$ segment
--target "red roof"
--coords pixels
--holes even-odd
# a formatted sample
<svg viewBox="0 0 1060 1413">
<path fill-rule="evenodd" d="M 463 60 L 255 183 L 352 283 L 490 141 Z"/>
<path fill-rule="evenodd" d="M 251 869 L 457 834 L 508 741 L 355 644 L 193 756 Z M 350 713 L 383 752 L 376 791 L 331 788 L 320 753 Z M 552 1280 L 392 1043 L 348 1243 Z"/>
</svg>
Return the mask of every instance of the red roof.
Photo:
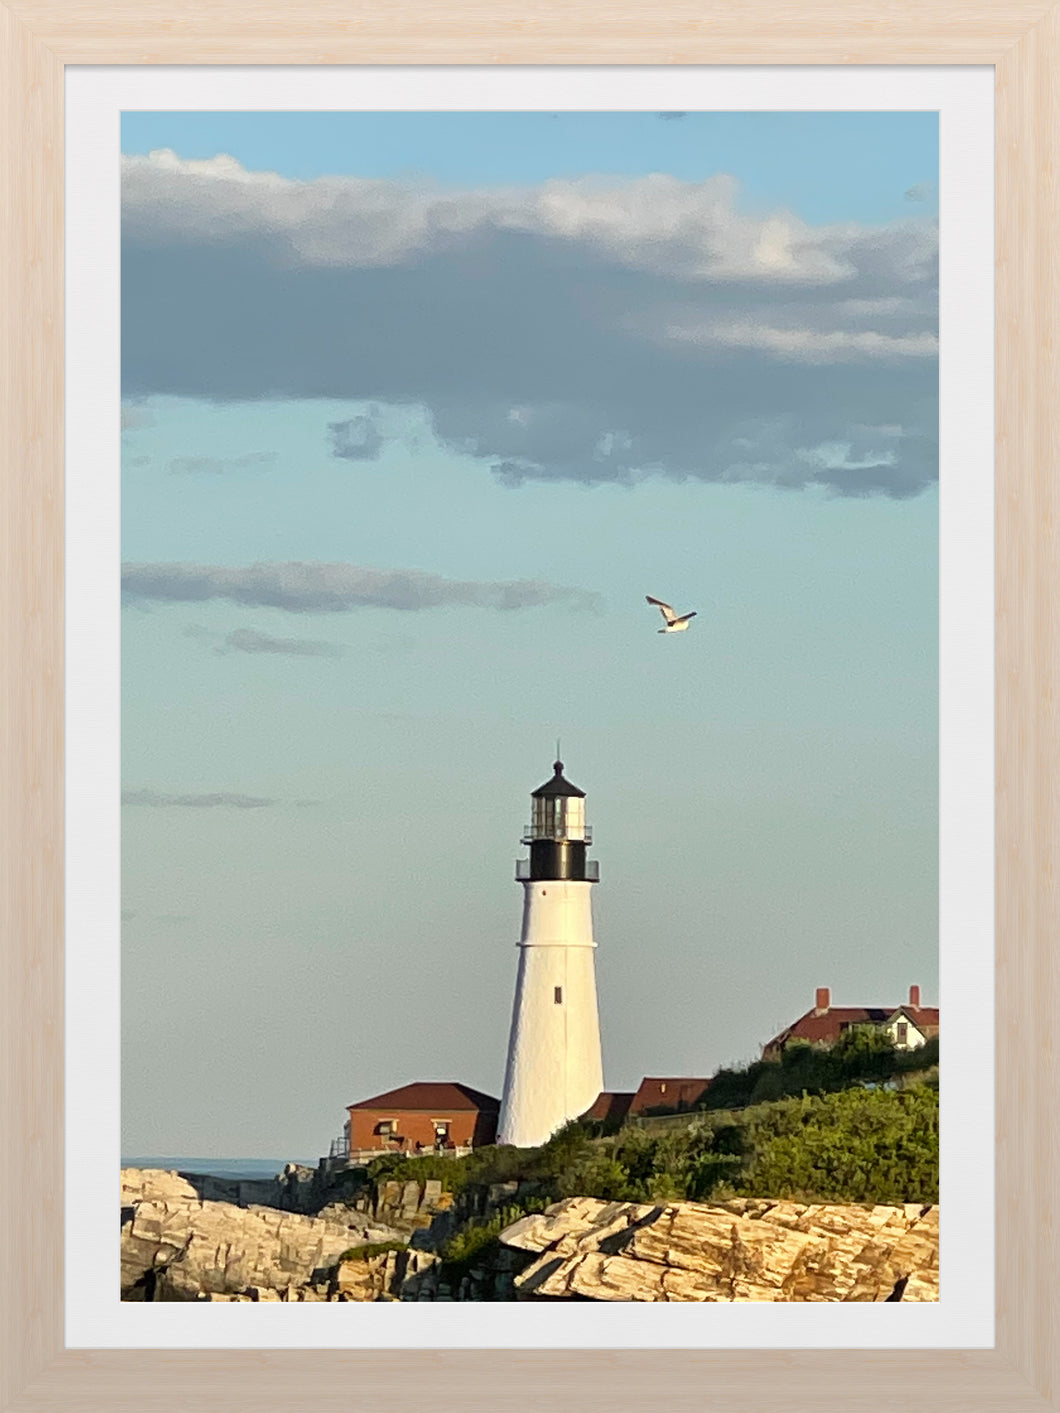
<svg viewBox="0 0 1060 1413">
<path fill-rule="evenodd" d="M 902 1005 L 895 1014 L 900 1013 L 908 1017 L 912 1022 L 922 1033 L 930 1034 L 932 1030 L 939 1030 L 939 1008 L 923 1007 L 912 1007 L 908 1005 Z"/>
<path fill-rule="evenodd" d="M 837 1040 L 842 1033 L 851 1026 L 863 1024 L 884 1025 L 901 1010 L 922 1032 L 926 1026 L 937 1031 L 939 1027 L 939 1009 L 935 1008 L 902 1006 L 898 1008 L 832 1007 L 822 1010 L 812 1009 L 763 1046 L 765 1051 L 782 1046 L 792 1040 L 802 1040 L 812 1043 Z"/>
<path fill-rule="evenodd" d="M 347 1106 L 348 1109 L 365 1110 L 382 1109 L 404 1111 L 498 1111 L 500 1106 L 498 1099 L 458 1082 L 415 1082 Z"/>
<path fill-rule="evenodd" d="M 831 1007 L 823 1011 L 811 1010 L 797 1020 L 767 1044 L 766 1049 L 796 1038 L 812 1042 L 836 1040 L 845 1029 L 854 1024 L 872 1024 L 881 1025 L 887 1022 L 894 1013 L 893 1009 L 856 1007 Z"/>
<path fill-rule="evenodd" d="M 605 1091 L 600 1093 L 590 1108 L 585 1111 L 580 1117 L 588 1119 L 605 1120 L 620 1120 L 625 1118 L 634 1098 L 634 1092 L 611 1092 Z"/>
<path fill-rule="evenodd" d="M 699 1100 L 710 1083 L 708 1078 L 670 1077 L 664 1078 L 644 1077 L 633 1099 L 629 1113 L 640 1114 L 651 1108 L 661 1108 L 676 1109 L 693 1105 Z"/>
</svg>

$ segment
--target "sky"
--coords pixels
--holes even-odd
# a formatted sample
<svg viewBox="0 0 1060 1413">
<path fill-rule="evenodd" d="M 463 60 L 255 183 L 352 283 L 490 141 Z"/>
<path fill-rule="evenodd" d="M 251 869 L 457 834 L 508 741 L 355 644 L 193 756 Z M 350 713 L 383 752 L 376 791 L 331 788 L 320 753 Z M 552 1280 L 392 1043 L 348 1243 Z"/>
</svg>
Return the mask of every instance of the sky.
<svg viewBox="0 0 1060 1413">
<path fill-rule="evenodd" d="M 341 1130 L 346 1104 L 413 1080 L 456 1079 L 499 1096 L 516 969 L 522 893 L 513 876 L 531 791 L 550 775 L 558 737 L 569 777 L 585 791 L 602 875 L 593 899 L 606 1084 L 633 1089 L 643 1075 L 701 1075 L 750 1058 L 828 984 L 838 1004 L 899 1005 L 914 981 L 937 1000 L 937 133 L 936 114 L 140 113 L 123 115 L 123 1152 L 315 1158 Z M 660 638 L 647 593 L 698 613 L 688 633 Z"/>
</svg>

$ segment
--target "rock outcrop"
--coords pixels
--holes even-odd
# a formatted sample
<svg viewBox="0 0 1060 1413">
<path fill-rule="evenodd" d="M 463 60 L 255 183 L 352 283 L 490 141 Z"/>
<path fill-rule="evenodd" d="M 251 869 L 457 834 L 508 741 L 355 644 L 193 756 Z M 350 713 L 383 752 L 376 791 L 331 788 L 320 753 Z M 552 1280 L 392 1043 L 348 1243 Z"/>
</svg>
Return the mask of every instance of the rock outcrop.
<svg viewBox="0 0 1060 1413">
<path fill-rule="evenodd" d="M 521 1196 L 516 1184 L 501 1184 L 454 1200 L 437 1184 L 389 1183 L 370 1197 L 358 1194 L 357 1205 L 332 1201 L 313 1217 L 277 1207 L 203 1199 L 199 1178 L 155 1169 L 122 1172 L 121 1289 L 125 1300 L 298 1301 L 548 1300 L 557 1298 L 630 1301 L 938 1301 L 939 1218 L 937 1206 L 828 1206 L 746 1199 L 717 1204 L 683 1202 L 642 1204 L 571 1198 L 513 1222 L 465 1263 L 443 1260 L 452 1234 L 503 1209 Z"/>
<path fill-rule="evenodd" d="M 939 1208 L 919 1205 L 891 1206 L 815 1205 L 747 1199 L 718 1204 L 680 1203 L 650 1205 L 572 1198 L 516 1222 L 499 1235 L 504 1245 L 537 1254 L 537 1259 L 515 1277 L 516 1299 L 573 1298 L 620 1301 L 938 1301 Z"/>
<path fill-rule="evenodd" d="M 344 1298 L 333 1288 L 333 1273 L 344 1253 L 363 1244 L 401 1241 L 398 1233 L 345 1208 L 340 1221 L 310 1217 L 266 1206 L 241 1207 L 229 1202 L 202 1200 L 194 1183 L 178 1174 L 153 1170 L 124 1170 L 121 1178 L 121 1294 L 127 1300 L 195 1300 L 204 1298 L 311 1299 Z"/>
</svg>

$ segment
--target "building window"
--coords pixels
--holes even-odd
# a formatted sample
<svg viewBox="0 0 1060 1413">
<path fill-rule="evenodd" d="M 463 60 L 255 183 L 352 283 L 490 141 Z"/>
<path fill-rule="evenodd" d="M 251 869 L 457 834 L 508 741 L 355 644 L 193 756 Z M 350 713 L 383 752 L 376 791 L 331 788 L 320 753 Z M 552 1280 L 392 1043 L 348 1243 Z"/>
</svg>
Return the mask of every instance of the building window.
<svg viewBox="0 0 1060 1413">
<path fill-rule="evenodd" d="M 562 1004 L 562 987 L 558 986 L 554 988 L 554 1000 L 555 1004 Z"/>
<path fill-rule="evenodd" d="M 908 1042 L 908 1032 L 909 1028 L 907 1023 L 898 1023 L 896 1028 L 897 1032 L 897 1044 L 905 1046 Z"/>
</svg>

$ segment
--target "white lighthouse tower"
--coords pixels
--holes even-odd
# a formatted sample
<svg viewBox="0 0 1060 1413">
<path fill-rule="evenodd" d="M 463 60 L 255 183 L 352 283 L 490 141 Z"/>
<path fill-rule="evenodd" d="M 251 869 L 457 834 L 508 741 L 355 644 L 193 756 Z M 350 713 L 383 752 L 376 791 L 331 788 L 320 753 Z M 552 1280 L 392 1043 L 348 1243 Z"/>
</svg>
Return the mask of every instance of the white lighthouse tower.
<svg viewBox="0 0 1060 1413">
<path fill-rule="evenodd" d="M 603 1088 L 601 1051 L 595 978 L 591 888 L 599 878 L 597 862 L 585 858 L 592 831 L 585 824 L 584 793 L 564 778 L 562 761 L 555 761 L 553 778 L 532 793 L 532 817 L 522 842 L 530 847 L 530 859 L 517 862 L 516 878 L 524 885 L 524 904 L 514 1005 L 497 1142 L 522 1147 L 538 1146 L 567 1121 L 586 1112 Z"/>
</svg>

